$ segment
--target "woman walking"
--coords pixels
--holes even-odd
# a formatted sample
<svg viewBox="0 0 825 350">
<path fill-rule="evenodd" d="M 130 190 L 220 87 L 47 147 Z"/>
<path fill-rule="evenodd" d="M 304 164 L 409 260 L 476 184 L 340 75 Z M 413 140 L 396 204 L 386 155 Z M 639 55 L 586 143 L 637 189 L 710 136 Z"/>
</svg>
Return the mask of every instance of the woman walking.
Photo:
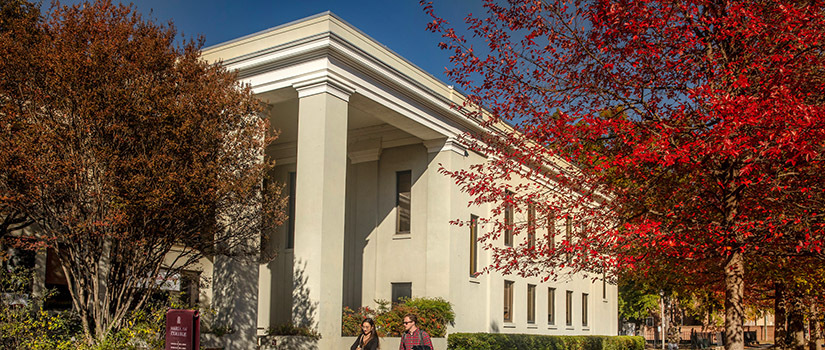
<svg viewBox="0 0 825 350">
<path fill-rule="evenodd" d="M 373 319 L 369 318 L 366 318 L 362 321 L 361 326 L 362 332 L 351 347 L 351 350 L 375 350 L 380 349 L 380 346 L 378 336 Z"/>
</svg>

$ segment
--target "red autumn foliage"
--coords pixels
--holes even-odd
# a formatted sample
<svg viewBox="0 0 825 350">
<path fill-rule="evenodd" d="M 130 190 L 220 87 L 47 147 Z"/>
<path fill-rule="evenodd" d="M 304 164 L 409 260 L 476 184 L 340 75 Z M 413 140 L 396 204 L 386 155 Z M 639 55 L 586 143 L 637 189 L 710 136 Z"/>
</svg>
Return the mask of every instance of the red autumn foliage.
<svg viewBox="0 0 825 350">
<path fill-rule="evenodd" d="M 590 1 L 486 0 L 484 14 L 467 16 L 460 30 L 438 16 L 433 5 L 421 1 L 433 20 L 427 27 L 445 38 L 441 47 L 451 53 L 450 79 L 468 94 L 467 111 L 483 107 L 488 113 L 474 113 L 491 127 L 508 120 L 516 131 L 479 136 L 486 143 L 470 143 L 493 160 L 467 170 L 443 170 L 479 202 L 495 204 L 499 215 L 508 201 L 522 211 L 533 201 L 541 221 L 555 223 L 571 217 L 574 234 L 532 250 L 525 246 L 511 248 L 490 244 L 495 260 L 492 267 L 506 273 L 550 276 L 560 271 L 615 275 L 625 270 L 719 285 L 725 290 L 727 349 L 743 349 L 742 308 L 747 266 L 770 268 L 775 259 L 822 259 L 825 240 L 823 225 L 823 155 L 825 151 L 825 10 L 820 1 Z M 522 185 L 511 187 L 507 180 L 515 176 L 534 178 L 548 186 Z M 494 228 L 482 240 L 496 239 L 507 227 L 493 219 Z M 506 189 L 517 194 L 508 198 Z"/>
<path fill-rule="evenodd" d="M 69 286 L 74 310 L 79 314 L 88 343 L 95 343 L 121 327 L 128 312 L 144 305 L 156 287 L 155 278 L 165 268 L 168 276 L 191 267 L 200 259 L 217 255 L 258 256 L 262 230 L 282 222 L 284 204 L 279 187 L 264 178 L 271 166 L 263 161 L 263 149 L 270 140 L 265 119 L 258 117 L 263 108 L 247 87 L 239 85 L 234 74 L 200 59 L 201 40 L 175 45 L 175 27 L 143 20 L 133 7 L 102 1 L 70 6 L 55 5 L 44 18 L 36 7 L 22 1 L 4 1 L 0 26 L 0 217 L 4 218 L 3 235 L 11 235 L 24 224 L 34 231 L 33 238 L 59 249 L 61 265 Z"/>
</svg>

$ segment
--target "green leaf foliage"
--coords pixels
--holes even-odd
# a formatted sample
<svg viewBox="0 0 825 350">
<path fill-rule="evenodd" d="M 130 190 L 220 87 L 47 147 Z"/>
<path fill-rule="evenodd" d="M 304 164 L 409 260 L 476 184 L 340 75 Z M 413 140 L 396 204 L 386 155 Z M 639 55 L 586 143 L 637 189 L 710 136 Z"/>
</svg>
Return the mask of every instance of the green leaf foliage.
<svg viewBox="0 0 825 350">
<path fill-rule="evenodd" d="M 636 336 L 560 336 L 517 334 L 464 333 L 449 334 L 448 341 L 448 349 L 455 350 L 511 350 L 515 349 L 522 350 L 624 350 L 644 350 L 644 338 Z"/>
<path fill-rule="evenodd" d="M 404 329 L 402 322 L 405 315 L 414 313 L 418 318 L 417 326 L 425 331 L 433 337 L 446 337 L 446 326 L 453 323 L 455 319 L 455 314 L 450 303 L 442 298 L 413 298 L 403 300 L 403 302 L 390 305 L 387 301 L 377 300 L 379 307 L 375 309 L 364 307 L 354 310 L 345 307 L 343 312 L 342 335 L 347 336 L 357 336 L 360 331 L 360 323 L 366 318 L 371 318 L 375 321 L 377 332 L 382 336 L 398 337 L 403 333 Z"/>
</svg>

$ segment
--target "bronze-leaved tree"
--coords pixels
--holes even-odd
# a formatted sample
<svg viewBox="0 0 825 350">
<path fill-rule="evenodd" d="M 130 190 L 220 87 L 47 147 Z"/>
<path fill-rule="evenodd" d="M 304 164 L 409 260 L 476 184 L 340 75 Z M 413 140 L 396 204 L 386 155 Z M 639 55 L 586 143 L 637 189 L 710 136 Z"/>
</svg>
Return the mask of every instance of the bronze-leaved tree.
<svg viewBox="0 0 825 350">
<path fill-rule="evenodd" d="M 478 111 L 480 105 L 490 114 L 477 114 L 492 127 L 502 120 L 511 121 L 518 132 L 503 132 L 484 137 L 491 162 L 463 170 L 444 169 L 479 202 L 497 203 L 495 214 L 513 205 L 518 210 L 535 210 L 536 222 L 560 225 L 555 241 L 494 249 L 494 268 L 511 273 L 548 276 L 559 271 L 584 271 L 609 277 L 623 268 L 661 276 L 673 274 L 723 288 L 725 296 L 726 350 L 743 349 L 742 327 L 746 266 L 766 266 L 776 259 L 821 259 L 825 236 L 823 221 L 823 157 L 825 150 L 825 6 L 819 1 L 704 0 L 700 1 L 518 0 L 502 1 L 486 0 L 486 13 L 466 16 L 464 29 L 457 29 L 436 14 L 433 5 L 423 2 L 433 19 L 428 28 L 442 34 L 455 66 L 448 69 L 449 78 L 468 93 L 467 111 Z M 516 175 L 535 178 L 547 186 L 507 186 L 507 179 Z M 494 238 L 510 229 L 525 225 L 496 223 L 486 239 Z"/>
<path fill-rule="evenodd" d="M 88 343 L 97 342 L 121 327 L 129 311 L 142 306 L 156 286 L 155 277 L 186 269 L 203 256 L 256 254 L 264 226 L 281 223 L 283 203 L 277 186 L 264 179 L 270 166 L 263 157 L 264 146 L 271 140 L 260 102 L 223 67 L 205 62 L 200 55 L 201 40 L 175 44 L 176 32 L 172 25 L 161 25 L 142 19 L 133 7 L 102 1 L 71 6 L 54 6 L 47 16 L 10 16 L 3 19 L 0 34 L 0 210 L 35 222 L 35 237 L 57 249 L 75 310 L 79 314 Z"/>
</svg>

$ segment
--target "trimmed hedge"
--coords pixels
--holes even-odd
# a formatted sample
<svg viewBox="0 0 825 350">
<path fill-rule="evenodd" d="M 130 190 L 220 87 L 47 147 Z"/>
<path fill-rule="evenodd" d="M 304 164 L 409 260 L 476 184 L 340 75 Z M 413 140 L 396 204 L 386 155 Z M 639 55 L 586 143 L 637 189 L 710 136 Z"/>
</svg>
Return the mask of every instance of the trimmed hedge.
<svg viewBox="0 0 825 350">
<path fill-rule="evenodd" d="M 448 349 L 457 350 L 509 350 L 513 349 L 534 350 L 644 350 L 644 338 L 639 336 L 557 336 L 547 335 L 513 334 L 467 333 L 453 333 L 448 335 Z"/>
</svg>

